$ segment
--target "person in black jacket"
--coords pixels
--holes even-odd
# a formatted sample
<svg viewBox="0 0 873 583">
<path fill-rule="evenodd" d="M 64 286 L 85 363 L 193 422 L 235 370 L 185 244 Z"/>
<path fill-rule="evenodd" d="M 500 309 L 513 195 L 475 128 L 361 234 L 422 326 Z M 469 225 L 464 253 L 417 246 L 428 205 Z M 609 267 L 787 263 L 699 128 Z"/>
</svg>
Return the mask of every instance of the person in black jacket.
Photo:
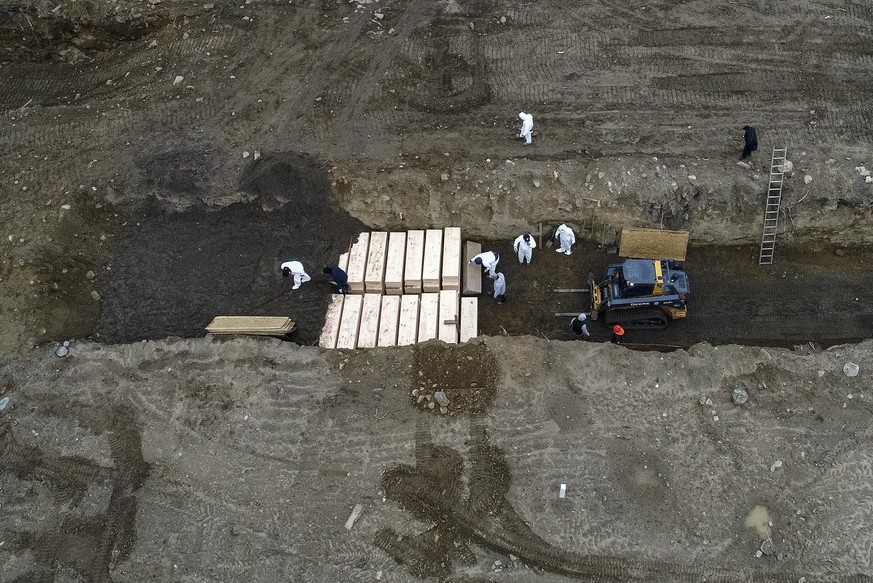
<svg viewBox="0 0 873 583">
<path fill-rule="evenodd" d="M 743 160 L 750 156 L 753 151 L 757 150 L 758 144 L 756 129 L 751 126 L 744 126 L 743 128 L 745 132 L 744 137 L 745 144 L 741 159 Z"/>
<path fill-rule="evenodd" d="M 328 275 L 337 289 L 337 293 L 344 294 L 344 295 L 349 293 L 350 289 L 346 272 L 337 266 L 325 266 L 322 272 Z"/>
</svg>

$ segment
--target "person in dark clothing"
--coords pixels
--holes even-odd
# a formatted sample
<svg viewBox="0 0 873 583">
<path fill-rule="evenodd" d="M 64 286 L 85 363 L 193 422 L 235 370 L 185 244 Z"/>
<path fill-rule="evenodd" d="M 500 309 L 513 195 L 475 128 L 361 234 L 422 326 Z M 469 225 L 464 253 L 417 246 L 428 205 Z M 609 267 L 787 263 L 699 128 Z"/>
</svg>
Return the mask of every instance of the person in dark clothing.
<svg viewBox="0 0 873 583">
<path fill-rule="evenodd" d="M 616 324 L 613 328 L 611 339 L 611 343 L 616 344 L 622 344 L 624 337 L 625 332 L 622 326 Z"/>
<path fill-rule="evenodd" d="M 744 136 L 745 144 L 741 159 L 743 160 L 750 156 L 752 152 L 758 149 L 758 143 L 756 129 L 751 126 L 744 126 L 743 128 L 745 132 Z"/>
<path fill-rule="evenodd" d="M 576 336 L 577 339 L 582 340 L 586 340 L 590 338 L 590 333 L 587 327 L 587 317 L 585 313 L 580 314 L 571 321 L 571 327 Z"/>
<path fill-rule="evenodd" d="M 325 266 L 322 272 L 328 275 L 337 289 L 337 293 L 348 294 L 350 290 L 347 273 L 337 266 Z"/>
</svg>

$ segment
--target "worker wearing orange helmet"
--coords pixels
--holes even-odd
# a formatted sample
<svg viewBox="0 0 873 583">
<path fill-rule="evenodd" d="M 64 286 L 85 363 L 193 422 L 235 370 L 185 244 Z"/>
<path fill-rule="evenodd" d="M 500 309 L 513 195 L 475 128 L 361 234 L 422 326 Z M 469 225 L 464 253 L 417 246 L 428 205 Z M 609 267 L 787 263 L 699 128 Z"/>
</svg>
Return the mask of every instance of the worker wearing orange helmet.
<svg viewBox="0 0 873 583">
<path fill-rule="evenodd" d="M 625 332 L 622 326 L 618 324 L 613 327 L 611 338 L 611 343 L 616 344 L 622 344 Z"/>
</svg>

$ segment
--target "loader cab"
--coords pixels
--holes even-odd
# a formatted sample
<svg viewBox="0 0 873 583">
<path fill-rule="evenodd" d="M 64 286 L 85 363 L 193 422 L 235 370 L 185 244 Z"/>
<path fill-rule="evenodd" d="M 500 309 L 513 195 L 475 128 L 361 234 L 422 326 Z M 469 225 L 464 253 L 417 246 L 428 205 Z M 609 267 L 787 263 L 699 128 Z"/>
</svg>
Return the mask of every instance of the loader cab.
<svg viewBox="0 0 873 583">
<path fill-rule="evenodd" d="M 607 272 L 611 286 L 612 298 L 629 298 L 668 295 L 687 295 L 690 291 L 687 278 L 681 266 L 673 260 L 627 259 L 622 263 L 611 265 Z"/>
</svg>

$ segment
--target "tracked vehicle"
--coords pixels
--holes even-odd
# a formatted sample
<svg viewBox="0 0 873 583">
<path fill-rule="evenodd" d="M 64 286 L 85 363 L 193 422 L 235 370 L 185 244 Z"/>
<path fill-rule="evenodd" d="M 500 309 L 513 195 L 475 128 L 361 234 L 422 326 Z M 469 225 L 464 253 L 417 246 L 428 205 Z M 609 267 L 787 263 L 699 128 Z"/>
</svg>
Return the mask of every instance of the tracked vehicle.
<svg viewBox="0 0 873 583">
<path fill-rule="evenodd" d="M 609 266 L 604 280 L 597 284 L 592 274 L 588 281 L 592 299 L 591 312 L 593 319 L 603 319 L 607 325 L 619 324 L 626 329 L 664 329 L 671 320 L 684 318 L 687 314 L 687 299 L 690 293 L 689 281 L 681 265 L 674 260 L 640 259 L 631 258 Z"/>
</svg>

